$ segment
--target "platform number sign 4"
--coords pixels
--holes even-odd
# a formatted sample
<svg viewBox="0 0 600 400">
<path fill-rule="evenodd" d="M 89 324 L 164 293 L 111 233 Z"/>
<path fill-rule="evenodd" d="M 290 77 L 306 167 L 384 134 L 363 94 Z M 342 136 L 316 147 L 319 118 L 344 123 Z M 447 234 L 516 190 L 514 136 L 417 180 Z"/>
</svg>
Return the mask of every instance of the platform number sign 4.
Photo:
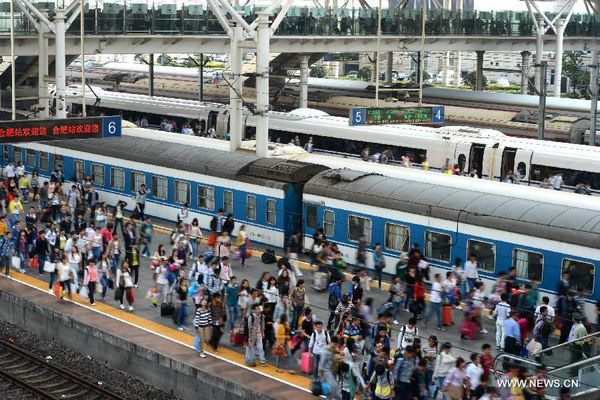
<svg viewBox="0 0 600 400">
<path fill-rule="evenodd" d="M 351 110 L 350 121 L 350 125 L 352 126 L 356 126 L 365 125 L 366 123 L 366 109 L 364 108 L 352 108 Z"/>
<path fill-rule="evenodd" d="M 445 107 L 441 106 L 436 106 L 432 107 L 432 123 L 437 124 L 443 124 L 445 121 Z"/>
</svg>

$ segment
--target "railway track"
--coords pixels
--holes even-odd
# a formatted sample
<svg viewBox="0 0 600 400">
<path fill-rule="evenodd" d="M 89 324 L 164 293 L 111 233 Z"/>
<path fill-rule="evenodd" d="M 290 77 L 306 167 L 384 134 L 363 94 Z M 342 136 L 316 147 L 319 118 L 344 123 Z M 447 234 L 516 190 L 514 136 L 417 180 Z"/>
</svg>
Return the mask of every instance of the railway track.
<svg viewBox="0 0 600 400">
<path fill-rule="evenodd" d="M 78 400 L 115 400 L 123 398 L 98 385 L 92 378 L 87 379 L 55 365 L 42 358 L 8 342 L 0 340 L 0 379 L 4 379 L 42 399 L 53 400 L 65 399 Z"/>
</svg>

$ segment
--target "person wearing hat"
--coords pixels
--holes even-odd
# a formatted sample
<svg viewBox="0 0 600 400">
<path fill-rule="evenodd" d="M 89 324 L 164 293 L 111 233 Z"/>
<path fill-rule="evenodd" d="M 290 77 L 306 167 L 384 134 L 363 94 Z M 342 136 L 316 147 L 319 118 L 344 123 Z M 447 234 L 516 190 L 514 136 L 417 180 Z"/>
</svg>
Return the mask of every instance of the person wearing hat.
<svg viewBox="0 0 600 400">
<path fill-rule="evenodd" d="M 510 317 L 505 320 L 503 325 L 505 338 L 504 345 L 504 351 L 508 353 L 516 355 L 520 355 L 520 349 L 521 337 L 519 324 L 516 322 L 519 318 L 519 313 L 515 311 L 510 311 Z"/>
<path fill-rule="evenodd" d="M 583 347 L 585 340 L 580 340 L 588 335 L 587 329 L 582 322 L 583 316 L 579 313 L 573 313 L 573 325 L 570 331 L 568 338 L 568 342 L 572 342 L 571 353 L 571 363 L 574 363 L 583 359 L 584 352 Z"/>
</svg>

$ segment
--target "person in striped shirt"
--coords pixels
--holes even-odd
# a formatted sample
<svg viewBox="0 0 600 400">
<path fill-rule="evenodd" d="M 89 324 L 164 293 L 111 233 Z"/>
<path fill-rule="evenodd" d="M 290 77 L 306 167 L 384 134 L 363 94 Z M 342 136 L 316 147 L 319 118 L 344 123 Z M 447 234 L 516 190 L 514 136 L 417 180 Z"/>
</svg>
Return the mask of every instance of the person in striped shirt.
<svg viewBox="0 0 600 400">
<path fill-rule="evenodd" d="M 195 349 L 200 353 L 200 357 L 207 358 L 203 348 L 203 342 L 208 345 L 211 335 L 211 331 L 212 319 L 211 310 L 208 306 L 208 300 L 205 298 L 201 298 L 200 304 L 195 313 L 195 317 L 193 322 L 196 332 L 194 343 Z"/>
</svg>

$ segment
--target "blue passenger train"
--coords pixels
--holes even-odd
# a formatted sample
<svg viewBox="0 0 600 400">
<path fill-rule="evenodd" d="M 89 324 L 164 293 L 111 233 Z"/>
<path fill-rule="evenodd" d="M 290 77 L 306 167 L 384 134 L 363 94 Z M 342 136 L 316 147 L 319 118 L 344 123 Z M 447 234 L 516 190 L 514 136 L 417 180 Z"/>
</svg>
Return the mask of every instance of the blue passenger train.
<svg viewBox="0 0 600 400">
<path fill-rule="evenodd" d="M 600 261 L 600 217 L 595 210 L 552 204 L 552 191 L 548 191 L 547 202 L 539 202 L 484 192 L 446 187 L 344 169 L 330 169 L 324 166 L 296 161 L 260 158 L 253 155 L 226 152 L 163 141 L 124 136 L 120 138 L 75 140 L 25 144 L 20 147 L 4 145 L 1 162 L 22 160 L 28 170 L 37 169 L 42 177 L 49 176 L 57 165 L 62 165 L 66 178 L 90 176 L 104 201 L 112 205 L 119 199 L 132 197 L 143 182 L 149 187 L 146 214 L 173 220 L 184 203 L 189 203 L 191 218 L 198 218 L 201 226 L 207 229 L 212 216 L 220 207 L 235 217 L 236 228 L 245 223 L 252 241 L 282 248 L 287 237 L 297 228 L 303 231 L 306 248 L 311 248 L 313 235 L 318 228 L 322 228 L 328 240 L 337 243 L 347 261 L 354 263 L 358 239 L 363 236 L 371 247 L 377 242 L 381 243 L 386 257 L 386 273 L 393 273 L 397 261 L 413 242 L 419 243 L 435 272 L 451 269 L 455 257 L 465 258 L 473 252 L 479 257 L 479 272 L 489 290 L 497 273 L 514 266 L 520 281 L 540 280 L 542 292 L 554 295 L 562 272 L 569 272 L 573 286 L 585 288 L 590 315 L 598 298 L 596 268 Z"/>
</svg>

